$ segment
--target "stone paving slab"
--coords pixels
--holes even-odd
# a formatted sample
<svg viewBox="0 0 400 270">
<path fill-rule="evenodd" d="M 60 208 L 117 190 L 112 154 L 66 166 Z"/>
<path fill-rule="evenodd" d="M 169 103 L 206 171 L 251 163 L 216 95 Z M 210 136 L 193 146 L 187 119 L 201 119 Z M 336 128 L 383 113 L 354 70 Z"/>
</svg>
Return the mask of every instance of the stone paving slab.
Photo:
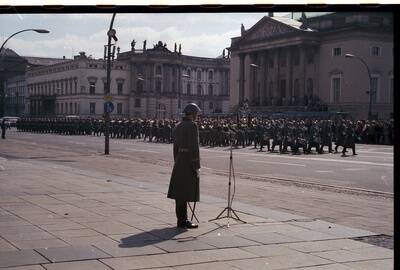
<svg viewBox="0 0 400 270">
<path fill-rule="evenodd" d="M 13 267 L 10 267 L 2 268 L 2 270 L 45 270 L 45 268 L 44 268 L 40 265 L 32 265 L 30 266 Z"/>
<path fill-rule="evenodd" d="M 103 258 L 111 257 L 110 255 L 105 253 L 97 248 L 93 246 L 71 246 L 67 247 L 60 247 L 41 249 L 36 250 L 45 257 L 52 262 L 63 262 L 70 261 L 85 260 Z"/>
<path fill-rule="evenodd" d="M 267 258 L 260 258 L 244 260 L 231 261 L 227 263 L 231 265 L 240 269 L 246 270 L 251 269 L 284 269 L 298 267 L 311 266 L 331 263 L 331 261 L 312 255 L 304 254 L 299 253 L 294 255 L 287 256 L 287 255 L 269 257 Z"/>
<path fill-rule="evenodd" d="M 112 269 L 99 261 L 95 260 L 87 260 L 89 261 L 68 262 L 58 263 L 48 264 L 44 264 L 45 269 L 50 270 L 110 270 Z"/>
<path fill-rule="evenodd" d="M 351 267 L 352 269 L 363 270 L 377 270 L 375 269 L 389 270 L 394 269 L 394 263 L 393 259 L 385 259 L 381 260 L 372 260 L 357 262 L 345 263 L 345 265 Z"/>
<path fill-rule="evenodd" d="M 340 263 L 349 262 L 369 260 L 384 259 L 388 259 L 393 258 L 394 254 L 393 255 L 393 250 L 377 247 L 372 247 L 368 248 L 349 250 L 341 250 L 310 253 L 316 256 Z"/>
<path fill-rule="evenodd" d="M 45 263 L 50 262 L 42 256 L 40 254 L 33 250 L 18 250 L 16 251 L 10 251 L 0 252 L 0 268 L 3 267 L 9 267 L 18 266 L 31 265 Z"/>
</svg>

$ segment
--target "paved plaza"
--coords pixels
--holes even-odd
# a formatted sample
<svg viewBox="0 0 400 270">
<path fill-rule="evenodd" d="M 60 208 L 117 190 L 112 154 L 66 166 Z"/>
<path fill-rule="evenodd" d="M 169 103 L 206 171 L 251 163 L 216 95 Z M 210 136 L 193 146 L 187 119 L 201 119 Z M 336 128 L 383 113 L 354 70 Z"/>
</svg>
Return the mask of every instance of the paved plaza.
<svg viewBox="0 0 400 270">
<path fill-rule="evenodd" d="M 18 135 L 10 133 L 8 138 L 0 143 L 0 268 L 17 270 L 58 269 L 238 269 L 299 269 L 308 270 L 393 269 L 393 250 L 353 239 L 383 234 L 393 234 L 393 226 L 390 222 L 393 218 L 393 209 L 389 209 L 393 202 L 391 198 L 379 198 L 298 187 L 239 178 L 233 207 L 245 224 L 226 219 L 212 222 L 207 221 L 218 215 L 226 205 L 226 175 L 208 170 L 202 171 L 201 202 L 196 205 L 196 213 L 200 221 L 198 230 L 177 229 L 173 201 L 166 198 L 167 187 L 171 168 L 152 156 L 140 156 L 155 150 L 131 151 L 132 159 L 126 159 L 122 150 L 106 157 L 80 143 L 86 143 L 87 137 L 54 136 L 60 141 L 74 140 L 76 149 L 62 148 L 50 143 L 38 143 L 33 140 L 19 139 Z M 380 214 L 390 216 L 379 224 Z M 306 208 L 321 215 L 310 215 Z M 368 218 L 372 221 L 364 227 L 359 224 L 368 223 Z M 294 211 L 297 202 L 299 211 Z M 350 213 L 351 206 L 356 210 Z M 330 212 L 329 205 L 335 209 Z"/>
</svg>

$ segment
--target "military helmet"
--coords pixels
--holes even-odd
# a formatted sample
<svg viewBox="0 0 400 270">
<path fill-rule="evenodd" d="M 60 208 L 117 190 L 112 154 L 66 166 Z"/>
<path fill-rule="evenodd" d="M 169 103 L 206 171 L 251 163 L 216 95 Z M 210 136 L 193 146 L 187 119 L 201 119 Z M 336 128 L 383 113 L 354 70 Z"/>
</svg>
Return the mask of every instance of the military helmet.
<svg viewBox="0 0 400 270">
<path fill-rule="evenodd" d="M 198 106 L 198 105 L 194 103 L 190 103 L 184 108 L 183 113 L 188 114 L 193 114 L 201 112 L 201 110 Z"/>
</svg>

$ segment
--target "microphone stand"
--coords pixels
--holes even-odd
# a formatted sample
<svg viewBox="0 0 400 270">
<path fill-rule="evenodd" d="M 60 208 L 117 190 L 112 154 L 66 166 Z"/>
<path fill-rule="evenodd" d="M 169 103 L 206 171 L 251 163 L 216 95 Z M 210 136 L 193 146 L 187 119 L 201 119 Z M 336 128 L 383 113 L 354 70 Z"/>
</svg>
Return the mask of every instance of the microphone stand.
<svg viewBox="0 0 400 270">
<path fill-rule="evenodd" d="M 233 163 L 233 154 L 232 147 L 233 149 L 232 140 L 231 138 L 230 143 L 230 157 L 229 174 L 228 191 L 228 195 L 227 202 L 228 204 L 216 218 L 215 218 L 208 221 L 213 221 L 225 218 L 228 218 L 228 222 L 227 227 L 229 227 L 229 219 L 231 218 L 235 220 L 239 221 L 243 223 L 247 223 L 246 222 L 240 219 L 233 208 L 232 207 L 232 203 L 235 191 L 235 179 Z M 232 176 L 234 180 L 234 191 L 231 199 L 231 180 Z M 222 216 L 225 211 L 226 211 L 226 215 Z"/>
</svg>

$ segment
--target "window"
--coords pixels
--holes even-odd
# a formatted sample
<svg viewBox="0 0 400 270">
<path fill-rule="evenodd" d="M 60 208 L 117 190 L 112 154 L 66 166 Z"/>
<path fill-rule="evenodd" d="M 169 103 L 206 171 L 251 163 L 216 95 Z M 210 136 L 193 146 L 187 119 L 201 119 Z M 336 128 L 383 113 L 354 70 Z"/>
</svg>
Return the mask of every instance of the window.
<svg viewBox="0 0 400 270">
<path fill-rule="evenodd" d="M 75 80 L 74 85 L 74 89 L 76 95 L 77 92 L 77 81 Z"/>
<path fill-rule="evenodd" d="M 143 92 L 143 81 L 139 80 L 137 82 L 137 90 L 139 93 Z"/>
<path fill-rule="evenodd" d="M 208 94 L 209 96 L 213 96 L 213 85 L 210 84 L 208 90 Z"/>
<path fill-rule="evenodd" d="M 187 94 L 190 95 L 191 95 L 191 86 L 189 82 L 187 85 Z"/>
<path fill-rule="evenodd" d="M 72 81 L 71 79 L 70 84 L 70 89 L 69 87 L 70 91 L 70 94 L 73 94 Z"/>
<path fill-rule="evenodd" d="M 307 95 L 309 96 L 312 96 L 313 94 L 313 80 L 312 78 L 308 78 L 307 81 L 307 87 L 306 85 L 307 89 L 306 87 L 307 91 Z"/>
<path fill-rule="evenodd" d="M 89 85 L 89 93 L 91 94 L 95 94 L 95 82 L 90 82 Z"/>
<path fill-rule="evenodd" d="M 118 95 L 122 95 L 123 93 L 123 83 L 122 82 L 118 82 L 117 85 L 117 89 Z"/>
<path fill-rule="evenodd" d="M 339 47 L 335 48 L 333 48 L 333 56 L 341 56 L 341 48 Z"/>
<path fill-rule="evenodd" d="M 56 103 L 56 113 L 59 114 L 60 113 L 59 108 L 60 110 L 59 106 L 59 103 Z"/>
<path fill-rule="evenodd" d="M 197 89 L 197 95 L 202 95 L 202 89 L 201 84 L 198 84 Z"/>
<path fill-rule="evenodd" d="M 172 92 L 176 92 L 176 85 L 174 80 L 172 83 Z"/>
<path fill-rule="evenodd" d="M 274 59 L 270 57 L 269 59 L 268 57 L 268 62 L 269 68 L 273 68 L 274 66 Z"/>
<path fill-rule="evenodd" d="M 213 80 L 213 71 L 210 70 L 209 73 L 209 80 Z"/>
<path fill-rule="evenodd" d="M 281 52 L 279 59 L 280 66 L 282 67 L 286 67 L 286 54 L 285 52 Z"/>
<path fill-rule="evenodd" d="M 314 62 L 314 54 L 312 52 L 308 52 L 307 55 L 307 64 L 313 64 Z"/>
<path fill-rule="evenodd" d="M 293 53 L 293 62 L 295 66 L 299 65 L 300 59 L 299 51 L 297 50 L 296 49 Z"/>
<path fill-rule="evenodd" d="M 156 81 L 156 92 L 161 92 L 161 81 L 162 80 L 158 79 Z"/>
<path fill-rule="evenodd" d="M 293 96 L 298 97 L 299 97 L 299 88 L 300 90 L 299 83 L 299 79 L 295 79 L 294 84 L 294 92 Z"/>
<path fill-rule="evenodd" d="M 211 111 L 214 107 L 214 106 L 213 102 L 209 102 L 209 108 Z"/>
<path fill-rule="evenodd" d="M 61 103 L 61 106 L 60 113 L 63 114 L 63 103 Z"/>
<path fill-rule="evenodd" d="M 141 99 L 135 99 L 135 106 L 136 108 L 140 108 L 141 106 Z"/>
<path fill-rule="evenodd" d="M 331 102 L 334 103 L 338 103 L 340 102 L 341 78 L 339 77 L 333 77 L 331 80 Z"/>
<path fill-rule="evenodd" d="M 393 102 L 393 77 L 391 77 L 389 83 L 389 103 L 392 104 Z"/>
<path fill-rule="evenodd" d="M 121 115 L 122 113 L 122 103 L 117 103 L 117 114 Z"/>
<path fill-rule="evenodd" d="M 74 104 L 74 114 L 78 114 L 77 105 L 76 101 Z"/>
<path fill-rule="evenodd" d="M 188 67 L 187 72 L 188 79 L 189 78 L 191 78 L 191 71 Z"/>
<path fill-rule="evenodd" d="M 374 47 L 371 47 L 371 55 L 374 56 L 380 56 L 381 54 L 381 52 L 380 47 L 376 46 L 372 46 Z"/>
<path fill-rule="evenodd" d="M 198 70 L 197 73 L 197 80 L 201 80 L 201 70 Z"/>
<path fill-rule="evenodd" d="M 376 75 L 372 75 L 371 81 L 370 82 L 370 86 L 372 93 L 371 92 L 372 98 L 372 103 L 376 103 L 379 102 L 379 77 Z"/>
<path fill-rule="evenodd" d="M 156 68 L 156 75 L 161 75 L 162 73 L 161 65 L 160 67 L 159 64 Z"/>
<path fill-rule="evenodd" d="M 90 114 L 93 114 L 91 115 L 95 114 L 96 103 L 90 103 Z"/>
<path fill-rule="evenodd" d="M 72 102 L 70 102 L 69 105 L 69 113 L 72 114 L 73 114 Z"/>
<path fill-rule="evenodd" d="M 286 80 L 281 80 L 280 83 L 280 91 L 281 97 L 286 97 Z"/>
</svg>

